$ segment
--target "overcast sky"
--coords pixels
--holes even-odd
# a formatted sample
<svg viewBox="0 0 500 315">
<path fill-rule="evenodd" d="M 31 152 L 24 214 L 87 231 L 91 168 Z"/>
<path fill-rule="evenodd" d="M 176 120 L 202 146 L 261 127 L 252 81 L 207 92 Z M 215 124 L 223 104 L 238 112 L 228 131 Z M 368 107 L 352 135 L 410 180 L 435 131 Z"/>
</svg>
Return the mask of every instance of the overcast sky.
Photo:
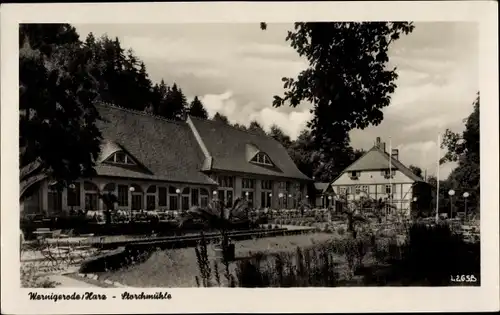
<svg viewBox="0 0 500 315">
<path fill-rule="evenodd" d="M 246 125 L 254 119 L 268 129 L 274 122 L 294 139 L 310 118 L 308 103 L 296 108 L 285 107 L 276 109 L 271 106 L 273 96 L 282 94 L 282 77 L 296 75 L 307 66 L 285 40 L 287 30 L 291 29 L 292 24 L 270 24 L 265 32 L 259 29 L 259 23 L 251 24 L 172 24 L 156 25 L 86 24 L 74 25 L 84 41 L 90 31 L 96 36 L 106 34 L 110 37 L 119 37 L 123 48 L 132 48 L 136 55 L 144 61 L 152 82 L 158 82 L 163 78 L 167 84 L 177 83 L 190 100 L 198 94 L 211 116 L 217 111 L 229 117 L 230 121 Z M 397 66 L 399 78 L 396 83 L 398 87 L 393 95 L 391 105 L 384 110 L 385 116 L 381 125 L 363 130 L 356 130 L 351 133 L 351 142 L 354 148 L 370 149 L 378 135 L 388 143 L 391 136 L 392 147 L 400 149 L 400 160 L 407 165 L 413 164 L 427 170 L 428 174 L 436 174 L 437 133 L 449 128 L 455 131 L 463 131 L 463 121 L 472 111 L 472 103 L 479 88 L 478 73 L 478 28 L 476 24 L 465 22 L 415 23 L 415 30 L 392 45 L 389 55 L 391 64 Z M 455 165 L 447 164 L 440 167 L 441 176 L 447 176 Z"/>
</svg>

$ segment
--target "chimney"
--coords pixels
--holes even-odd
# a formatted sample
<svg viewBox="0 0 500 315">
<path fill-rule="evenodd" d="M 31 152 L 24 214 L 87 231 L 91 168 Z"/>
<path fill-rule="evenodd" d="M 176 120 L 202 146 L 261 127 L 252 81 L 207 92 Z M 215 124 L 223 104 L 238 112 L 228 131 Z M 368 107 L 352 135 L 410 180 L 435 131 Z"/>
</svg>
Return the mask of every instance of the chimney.
<svg viewBox="0 0 500 315">
<path fill-rule="evenodd" d="M 376 146 L 380 148 L 381 139 L 382 138 L 378 137 L 376 139 Z"/>
<path fill-rule="evenodd" d="M 380 147 L 383 151 L 384 152 L 386 152 L 386 144 L 387 143 L 383 142 Z"/>
<path fill-rule="evenodd" d="M 394 159 L 399 160 L 399 150 L 397 149 L 392 149 L 391 155 Z"/>
</svg>

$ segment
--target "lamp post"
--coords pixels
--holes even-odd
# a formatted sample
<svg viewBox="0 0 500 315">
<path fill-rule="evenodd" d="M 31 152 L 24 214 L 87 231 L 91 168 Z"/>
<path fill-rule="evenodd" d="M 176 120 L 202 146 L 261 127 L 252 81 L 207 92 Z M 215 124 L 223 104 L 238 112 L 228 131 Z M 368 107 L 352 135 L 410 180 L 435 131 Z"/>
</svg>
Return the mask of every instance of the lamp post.
<svg viewBox="0 0 500 315">
<path fill-rule="evenodd" d="M 332 205 L 330 205 L 332 198 L 331 194 L 329 197 L 328 195 L 328 208 Z"/>
<path fill-rule="evenodd" d="M 289 194 L 288 197 L 289 202 L 292 197 L 292 194 Z M 291 206 L 295 207 L 295 200 L 291 200 L 293 201 L 293 205 Z M 287 204 L 288 206 L 288 201 Z M 290 208 L 289 206 L 288 208 Z"/>
<path fill-rule="evenodd" d="M 469 193 L 468 192 L 464 192 L 463 194 L 464 200 L 464 209 L 465 213 L 464 214 L 466 222 L 467 220 L 467 198 L 469 197 Z"/>
<path fill-rule="evenodd" d="M 280 206 L 282 209 L 283 207 L 283 195 L 284 197 L 283 193 L 280 192 L 278 195 L 280 202 L 279 200 Z"/>
<path fill-rule="evenodd" d="M 248 200 L 249 192 L 247 192 L 249 191 L 245 192 L 245 198 L 247 202 Z"/>
<path fill-rule="evenodd" d="M 451 188 L 448 192 L 448 193 L 450 197 L 450 218 L 452 218 L 453 212 L 453 197 L 455 193 L 456 192 L 452 189 Z"/>
<path fill-rule="evenodd" d="M 132 203 L 130 206 L 130 212 L 129 221 L 132 221 Z M 132 185 L 129 189 L 129 190 L 131 193 L 132 194 L 135 190 L 135 189 Z"/>
<path fill-rule="evenodd" d="M 416 212 L 418 213 L 418 206 L 417 202 L 418 198 L 416 197 L 414 197 L 413 200 L 415 207 Z"/>
</svg>

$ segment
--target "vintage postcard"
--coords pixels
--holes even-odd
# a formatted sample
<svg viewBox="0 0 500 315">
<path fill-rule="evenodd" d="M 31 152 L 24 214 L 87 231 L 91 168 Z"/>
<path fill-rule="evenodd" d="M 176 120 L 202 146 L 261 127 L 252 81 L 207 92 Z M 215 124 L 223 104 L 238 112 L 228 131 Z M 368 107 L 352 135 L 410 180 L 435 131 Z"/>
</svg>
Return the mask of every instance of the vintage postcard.
<svg viewBox="0 0 500 315">
<path fill-rule="evenodd" d="M 160 3 L 6 5 L 2 7 L 1 43 L 2 51 L 2 313 L 29 314 L 180 312 L 277 312 L 480 311 L 499 309 L 498 172 L 498 32 L 497 2 Z"/>
</svg>

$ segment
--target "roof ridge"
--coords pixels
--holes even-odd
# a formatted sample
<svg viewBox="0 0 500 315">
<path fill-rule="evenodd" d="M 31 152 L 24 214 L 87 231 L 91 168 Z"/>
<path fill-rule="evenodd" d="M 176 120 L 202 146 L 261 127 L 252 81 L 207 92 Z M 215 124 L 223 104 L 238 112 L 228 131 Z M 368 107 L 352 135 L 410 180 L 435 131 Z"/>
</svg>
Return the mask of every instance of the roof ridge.
<svg viewBox="0 0 500 315">
<path fill-rule="evenodd" d="M 98 102 L 97 106 L 98 105 L 102 105 L 100 106 L 108 107 L 121 110 L 127 112 L 138 115 L 155 118 L 155 119 L 173 123 L 180 124 L 184 121 L 182 121 L 166 118 L 162 116 L 157 115 L 150 113 L 144 112 L 144 111 L 127 108 L 111 103 L 105 102 Z"/>
<path fill-rule="evenodd" d="M 269 138 L 278 142 L 280 142 L 270 136 L 264 131 L 264 134 L 259 134 L 259 133 L 248 130 L 244 130 L 237 128 L 231 124 L 230 123 L 226 123 L 215 121 L 211 119 L 204 119 L 197 117 L 189 116 L 192 118 L 194 118 L 198 120 L 205 121 L 216 124 L 221 124 L 232 128 L 232 129 L 247 133 L 252 135 L 263 136 Z"/>
</svg>

